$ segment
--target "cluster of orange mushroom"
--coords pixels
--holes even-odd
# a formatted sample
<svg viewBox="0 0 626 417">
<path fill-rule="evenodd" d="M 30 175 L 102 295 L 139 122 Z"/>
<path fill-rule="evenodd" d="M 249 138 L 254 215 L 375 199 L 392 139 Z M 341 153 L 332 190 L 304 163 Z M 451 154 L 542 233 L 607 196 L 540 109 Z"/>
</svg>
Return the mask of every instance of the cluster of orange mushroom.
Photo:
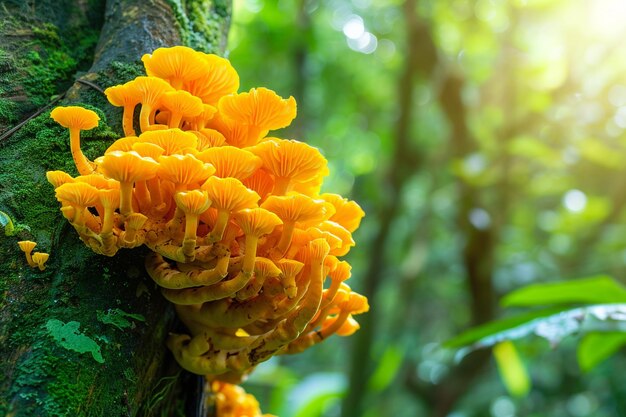
<svg viewBox="0 0 626 417">
<path fill-rule="evenodd" d="M 19 241 L 18 244 L 20 250 L 24 252 L 26 260 L 28 264 L 31 268 L 37 268 L 41 271 L 46 270 L 46 265 L 45 265 L 49 258 L 49 254 L 42 252 L 36 252 L 32 253 L 37 243 L 33 241 Z"/>
<path fill-rule="evenodd" d="M 145 261 L 147 271 L 176 309 L 189 334 L 171 334 L 167 343 L 180 365 L 188 371 L 222 381 L 237 381 L 272 355 L 299 352 L 335 334 L 348 336 L 359 328 L 352 316 L 369 310 L 366 298 L 352 291 L 345 282 L 350 276 L 351 265 L 339 259 L 355 245 L 351 235 L 365 216 L 359 205 L 338 195 L 319 192 L 324 178 L 328 173 L 327 162 L 317 149 L 299 141 L 267 137 L 269 131 L 288 126 L 297 114 L 294 97 L 283 99 L 270 89 L 256 88 L 237 94 L 240 79 L 228 60 L 179 46 L 159 49 L 142 58 L 147 74 L 121 85 L 108 88 L 105 93 L 113 105 L 123 107 L 123 137 L 114 142 L 102 156 L 91 162 L 80 150 L 80 131 L 97 127 L 98 115 L 82 107 L 56 107 L 50 116 L 70 131 L 71 152 L 79 175 L 73 177 L 63 171 L 48 171 L 48 180 L 54 187 L 62 212 L 88 246 L 97 253 L 112 256 L 120 249 L 146 245 L 152 251 Z M 141 108 L 136 121 L 136 106 Z"/>
<path fill-rule="evenodd" d="M 276 417 L 269 414 L 261 414 L 259 403 L 253 395 L 246 393 L 242 387 L 235 385 L 215 380 L 211 385 L 212 392 L 215 394 L 215 402 L 216 416 L 223 417 Z"/>
</svg>

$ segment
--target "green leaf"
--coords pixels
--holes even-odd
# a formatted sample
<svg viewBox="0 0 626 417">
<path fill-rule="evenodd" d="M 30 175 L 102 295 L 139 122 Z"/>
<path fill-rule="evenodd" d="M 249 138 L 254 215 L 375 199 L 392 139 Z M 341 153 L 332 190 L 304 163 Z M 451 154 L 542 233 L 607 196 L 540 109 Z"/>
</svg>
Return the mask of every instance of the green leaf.
<svg viewBox="0 0 626 417">
<path fill-rule="evenodd" d="M 511 395 L 517 397 L 525 397 L 531 389 L 531 382 L 525 366 L 514 344 L 510 341 L 505 341 L 495 345 L 493 349 L 494 358 L 495 358 L 499 373 L 504 384 Z"/>
<path fill-rule="evenodd" d="M 135 324 L 125 318 L 130 318 L 139 321 L 145 321 L 145 319 L 142 315 L 138 314 L 127 313 L 120 309 L 109 309 L 106 313 L 100 310 L 96 310 L 97 318 L 101 323 L 112 325 L 116 327 L 121 330 L 128 328 L 133 326 Z"/>
<path fill-rule="evenodd" d="M 501 304 L 506 307 L 517 306 L 528 306 L 558 304 L 565 304 L 584 303 L 588 304 L 609 303 L 626 303 L 626 289 L 612 278 L 605 275 L 600 275 L 576 280 L 562 282 L 535 284 L 517 290 L 509 294 L 502 299 Z"/>
<path fill-rule="evenodd" d="M 15 228 L 12 220 L 9 215 L 4 212 L 0 211 L 0 225 L 4 228 L 4 232 L 6 236 L 13 236 L 15 233 Z"/>
<path fill-rule="evenodd" d="M 378 361 L 378 365 L 371 377 L 368 383 L 368 388 L 373 391 L 382 391 L 392 383 L 404 359 L 404 351 L 399 347 L 395 345 L 389 345 L 386 349 Z"/>
<path fill-rule="evenodd" d="M 553 308 L 533 311 L 490 322 L 480 326 L 472 328 L 447 341 L 443 346 L 450 348 L 457 348 L 469 345 L 487 337 L 511 329 L 516 328 L 535 319 L 549 316 L 564 310 L 558 306 Z"/>
<path fill-rule="evenodd" d="M 460 335 L 447 343 L 447 346 L 454 347 L 472 344 L 461 352 L 464 354 L 475 349 L 492 346 L 497 343 L 507 340 L 516 340 L 533 334 L 547 339 L 554 346 L 567 336 L 579 332 L 583 333 L 597 331 L 615 331 L 626 332 L 626 304 L 601 304 L 559 311 L 557 307 L 554 314 L 528 319 L 532 314 L 515 316 L 505 321 L 490 323 L 470 330 Z M 541 315 L 550 310 L 541 310 Z"/>
<path fill-rule="evenodd" d="M 104 360 L 101 354 L 100 346 L 92 339 L 79 332 L 80 322 L 73 321 L 66 323 L 56 319 L 50 319 L 46 324 L 46 328 L 51 336 L 63 347 L 66 349 L 75 351 L 81 353 L 90 352 L 95 360 L 100 363 L 104 363 Z"/>
<path fill-rule="evenodd" d="M 585 372 L 589 371 L 597 365 L 618 351 L 622 346 L 626 345 L 626 333 L 622 332 L 596 332 L 585 335 L 578 347 L 577 355 L 580 368 Z"/>
</svg>

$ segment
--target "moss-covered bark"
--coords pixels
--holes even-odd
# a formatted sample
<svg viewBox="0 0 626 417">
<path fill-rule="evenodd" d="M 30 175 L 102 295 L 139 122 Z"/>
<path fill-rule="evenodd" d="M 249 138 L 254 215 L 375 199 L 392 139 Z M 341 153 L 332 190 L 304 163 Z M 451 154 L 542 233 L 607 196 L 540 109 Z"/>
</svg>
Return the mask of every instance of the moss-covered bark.
<svg viewBox="0 0 626 417">
<path fill-rule="evenodd" d="M 126 250 L 111 258 L 95 255 L 87 249 L 60 214 L 53 190 L 44 177 L 47 170 L 61 170 L 75 174 L 68 143 L 68 133 L 49 118 L 49 111 L 45 111 L 0 143 L 0 210 L 10 216 L 16 224 L 17 235 L 5 236 L 0 230 L 0 376 L 0 416 L 168 416 L 185 415 L 183 409 L 191 379 L 185 379 L 165 348 L 164 339 L 176 323 L 174 314 L 143 269 L 144 250 Z M 37 8 L 12 1 L 0 3 L 0 66 L 11 71 L 0 71 L 0 134 L 71 86 L 63 102 L 80 103 L 98 112 L 101 117 L 100 127 L 83 134 L 83 150 L 91 160 L 101 154 L 121 133 L 121 111 L 108 105 L 101 91 L 73 80 L 85 80 L 103 89 L 128 80 L 141 73 L 140 56 L 158 47 L 205 40 L 203 49 L 222 53 L 231 6 L 194 8 L 207 2 L 186 1 L 183 6 L 159 0 L 111 1 L 79 1 L 37 1 Z M 29 268 L 16 243 L 27 238 L 38 243 L 35 250 L 51 253 L 47 269 L 43 271 Z M 202 11 L 200 16 L 189 17 L 189 11 Z M 186 18 L 191 25 L 179 23 Z"/>
</svg>

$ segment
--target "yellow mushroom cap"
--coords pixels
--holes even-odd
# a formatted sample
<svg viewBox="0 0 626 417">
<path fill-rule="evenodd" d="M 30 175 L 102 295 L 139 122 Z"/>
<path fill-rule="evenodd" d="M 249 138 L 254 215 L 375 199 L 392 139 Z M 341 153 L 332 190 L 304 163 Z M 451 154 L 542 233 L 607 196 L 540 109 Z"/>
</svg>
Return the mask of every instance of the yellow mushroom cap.
<svg viewBox="0 0 626 417">
<path fill-rule="evenodd" d="M 320 197 L 334 206 L 336 210 L 329 220 L 336 222 L 347 229 L 348 231 L 353 232 L 359 227 L 361 220 L 365 215 L 365 213 L 357 203 L 349 200 L 337 194 L 324 193 Z"/>
<path fill-rule="evenodd" d="M 191 133 L 195 134 L 198 140 L 197 145 L 197 150 L 202 151 L 214 147 L 218 147 L 223 145 L 226 141 L 226 140 L 223 134 L 216 130 L 207 128 L 205 128 L 198 131 L 192 131 Z"/>
<path fill-rule="evenodd" d="M 242 180 L 248 177 L 261 166 L 262 163 L 260 158 L 248 151 L 231 146 L 222 146 L 220 147 L 213 147 L 205 150 L 197 154 L 198 159 L 212 164 L 216 169 L 215 176 L 223 178 L 232 177 Z"/>
<path fill-rule="evenodd" d="M 107 154 L 116 151 L 122 151 L 127 152 L 133 150 L 133 146 L 137 143 L 143 142 L 140 138 L 136 136 L 129 136 L 127 137 L 123 137 L 117 140 L 106 149 L 104 153 Z"/>
<path fill-rule="evenodd" d="M 228 60 L 213 54 L 202 54 L 208 66 L 208 70 L 197 79 L 185 82 L 184 89 L 196 96 L 201 98 L 203 102 L 212 105 L 216 105 L 220 98 L 226 95 L 234 93 L 239 89 L 239 76 Z"/>
<path fill-rule="evenodd" d="M 326 240 L 330 247 L 331 253 L 342 248 L 343 242 L 340 238 L 331 233 L 327 231 L 323 231 L 316 227 L 311 227 L 306 230 L 307 234 L 310 239 L 322 238 Z"/>
<path fill-rule="evenodd" d="M 224 117 L 218 113 L 209 121 L 208 126 L 219 131 L 224 135 L 226 142 L 230 145 L 241 148 L 256 145 L 259 139 L 258 131 L 257 134 L 250 134 L 250 126 L 238 122 Z"/>
<path fill-rule="evenodd" d="M 159 157 L 163 155 L 164 149 L 157 145 L 153 143 L 143 142 L 139 142 L 132 145 L 132 150 L 136 152 L 143 157 L 148 157 L 156 161 Z"/>
<path fill-rule="evenodd" d="M 179 90 L 178 91 L 166 92 L 161 99 L 161 105 L 173 112 L 181 113 L 185 117 L 194 117 L 200 115 L 204 110 L 202 100 L 192 95 L 188 91 Z"/>
<path fill-rule="evenodd" d="M 139 103 L 141 97 L 139 92 L 136 87 L 132 80 L 122 85 L 118 85 L 107 88 L 104 92 L 108 100 L 112 105 L 117 107 L 130 106 L 135 105 Z"/>
<path fill-rule="evenodd" d="M 174 91 L 174 88 L 164 80 L 160 78 L 149 76 L 148 77 L 140 76 L 131 81 L 140 95 L 140 101 L 141 103 L 152 107 L 158 105 L 164 93 L 171 91 Z"/>
<path fill-rule="evenodd" d="M 175 193 L 174 198 L 176 204 L 182 211 L 188 214 L 194 214 L 199 215 L 208 209 L 211 202 L 208 197 L 206 192 L 199 190 L 194 190 L 184 192 L 186 191 Z"/>
<path fill-rule="evenodd" d="M 294 98 L 283 99 L 273 91 L 266 88 L 261 87 L 259 88 L 252 88 L 249 92 L 225 96 L 219 100 L 218 107 L 221 115 L 242 124 L 255 126 L 263 130 L 273 130 L 288 126 L 296 116 L 296 102 Z"/>
<path fill-rule="evenodd" d="M 87 175 L 79 176 L 75 178 L 75 182 L 82 182 L 91 185 L 96 188 L 101 190 L 106 189 L 119 189 L 119 184 L 117 181 L 105 178 L 102 174 L 89 174 Z"/>
<path fill-rule="evenodd" d="M 119 188 L 115 189 L 103 189 L 99 190 L 99 198 L 101 203 L 103 207 L 111 207 L 118 208 L 120 204 L 120 189 Z"/>
<path fill-rule="evenodd" d="M 32 260 L 38 265 L 43 265 L 49 259 L 49 255 L 48 253 L 34 252 L 32 256 Z"/>
<path fill-rule="evenodd" d="M 275 265 L 274 262 L 267 258 L 261 257 L 255 257 L 255 263 L 254 270 L 255 274 L 264 277 L 276 277 L 282 272 L 280 268 Z"/>
<path fill-rule="evenodd" d="M 242 230 L 247 235 L 261 236 L 271 233 L 275 227 L 281 224 L 282 222 L 278 216 L 268 210 L 261 208 L 254 208 L 241 210 L 233 214 L 233 220 Z"/>
<path fill-rule="evenodd" d="M 341 326 L 335 333 L 336 335 L 343 336 L 349 336 L 353 334 L 361 328 L 359 324 L 350 314 L 345 322 Z M 322 325 L 322 330 L 327 328 L 334 323 L 337 317 L 332 317 L 327 319 L 326 319 Z"/>
<path fill-rule="evenodd" d="M 84 182 L 73 182 L 64 184 L 56 188 L 55 192 L 57 200 L 71 204 L 80 207 L 92 207 L 99 203 L 98 189 Z"/>
<path fill-rule="evenodd" d="M 304 263 L 295 260 L 287 259 L 281 259 L 276 262 L 277 267 L 281 270 L 282 274 L 292 277 L 296 275 L 301 271 L 304 266 Z"/>
<path fill-rule="evenodd" d="M 158 172 L 160 178 L 170 181 L 176 184 L 194 184 L 199 183 L 205 180 L 214 173 L 215 169 L 212 165 L 204 163 L 191 154 L 183 155 L 174 154 L 176 155 L 162 156 L 159 159 L 160 166 Z"/>
<path fill-rule="evenodd" d="M 128 228 L 131 229 L 137 230 L 141 228 L 146 222 L 148 218 L 144 215 L 140 213 L 130 213 L 126 218 L 126 223 Z"/>
<path fill-rule="evenodd" d="M 320 173 L 327 169 L 327 162 L 317 149 L 310 146 L 302 142 L 291 140 L 285 140 L 273 138 L 247 149 L 262 159 L 264 168 L 277 177 L 287 178 L 299 182 L 305 182 L 314 179 Z"/>
<path fill-rule="evenodd" d="M 146 54 L 141 58 L 144 64 L 147 75 L 166 80 L 173 85 L 197 79 L 210 69 L 202 54 L 188 47 L 182 46 L 175 46 L 168 48 L 158 48 L 151 54 Z"/>
<path fill-rule="evenodd" d="M 99 116 L 93 111 L 77 106 L 73 106 L 61 107 L 63 106 L 54 108 L 50 114 L 51 118 L 64 127 L 69 128 L 76 128 L 82 130 L 87 130 L 92 129 L 98 126 Z"/>
<path fill-rule="evenodd" d="M 20 241 L 19 240 L 18 245 L 23 252 L 28 253 L 32 252 L 32 251 L 37 244 L 36 242 L 32 241 Z"/>
<path fill-rule="evenodd" d="M 368 299 L 364 296 L 355 292 L 350 291 L 348 299 L 344 300 L 339 303 L 339 307 L 341 310 L 348 311 L 352 314 L 360 314 L 369 311 Z"/>
<path fill-rule="evenodd" d="M 48 171 L 46 174 L 47 181 L 52 184 L 54 188 L 58 188 L 61 185 L 70 182 L 74 182 L 74 178 L 68 174 L 62 171 Z"/>
<path fill-rule="evenodd" d="M 340 248 L 333 248 L 330 253 L 337 256 L 342 256 L 348 253 L 351 247 L 356 245 L 350 232 L 342 226 L 337 223 L 330 221 L 324 221 L 317 226 L 321 231 L 329 233 L 341 239 L 342 245 Z"/>
<path fill-rule="evenodd" d="M 322 200 L 316 200 L 304 195 L 295 193 L 285 196 L 270 196 L 262 203 L 261 207 L 273 212 L 279 216 L 285 223 L 290 222 L 297 222 L 307 224 L 317 224 L 330 217 L 334 210 L 331 205 Z"/>
<path fill-rule="evenodd" d="M 331 278 L 334 280 L 347 281 L 351 276 L 351 265 L 345 261 L 341 261 L 336 264 L 336 266 L 330 273 Z"/>
<path fill-rule="evenodd" d="M 244 209 L 256 207 L 260 197 L 257 193 L 245 187 L 240 181 L 235 178 L 221 178 L 212 176 L 200 187 L 207 192 L 212 202 L 212 206 L 216 208 L 231 211 L 238 211 Z"/>
<path fill-rule="evenodd" d="M 129 183 L 147 180 L 155 177 L 159 164 L 150 158 L 140 156 L 137 152 L 133 151 L 126 152 L 120 151 L 114 151 L 95 160 L 99 170 L 106 176 L 122 183 Z"/>
<path fill-rule="evenodd" d="M 144 132 L 139 136 L 142 142 L 152 143 L 161 147 L 164 151 L 163 155 L 185 154 L 196 148 L 198 140 L 196 136 L 189 132 L 185 132 L 176 128 L 174 129 L 161 130 Z"/>
</svg>

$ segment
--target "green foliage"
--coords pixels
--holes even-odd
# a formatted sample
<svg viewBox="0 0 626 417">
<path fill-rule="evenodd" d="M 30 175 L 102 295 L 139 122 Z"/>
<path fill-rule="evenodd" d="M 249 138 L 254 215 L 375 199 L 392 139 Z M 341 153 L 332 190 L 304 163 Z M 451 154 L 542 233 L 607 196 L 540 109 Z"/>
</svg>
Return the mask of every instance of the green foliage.
<svg viewBox="0 0 626 417">
<path fill-rule="evenodd" d="M 89 352 L 96 361 L 100 363 L 104 363 L 100 347 L 95 341 L 79 331 L 80 323 L 73 321 L 66 323 L 56 319 L 50 319 L 46 324 L 46 328 L 51 336 L 63 347 L 66 349 L 75 351 L 79 353 L 84 353 Z"/>
<path fill-rule="evenodd" d="M 126 319 L 128 318 L 139 321 L 145 321 L 145 319 L 142 315 L 138 314 L 127 313 L 120 309 L 116 308 L 114 309 L 110 309 L 105 312 L 101 310 L 96 311 L 97 318 L 101 323 L 112 325 L 116 327 L 120 330 L 125 330 L 123 329 L 134 327 L 134 323 Z"/>
</svg>

